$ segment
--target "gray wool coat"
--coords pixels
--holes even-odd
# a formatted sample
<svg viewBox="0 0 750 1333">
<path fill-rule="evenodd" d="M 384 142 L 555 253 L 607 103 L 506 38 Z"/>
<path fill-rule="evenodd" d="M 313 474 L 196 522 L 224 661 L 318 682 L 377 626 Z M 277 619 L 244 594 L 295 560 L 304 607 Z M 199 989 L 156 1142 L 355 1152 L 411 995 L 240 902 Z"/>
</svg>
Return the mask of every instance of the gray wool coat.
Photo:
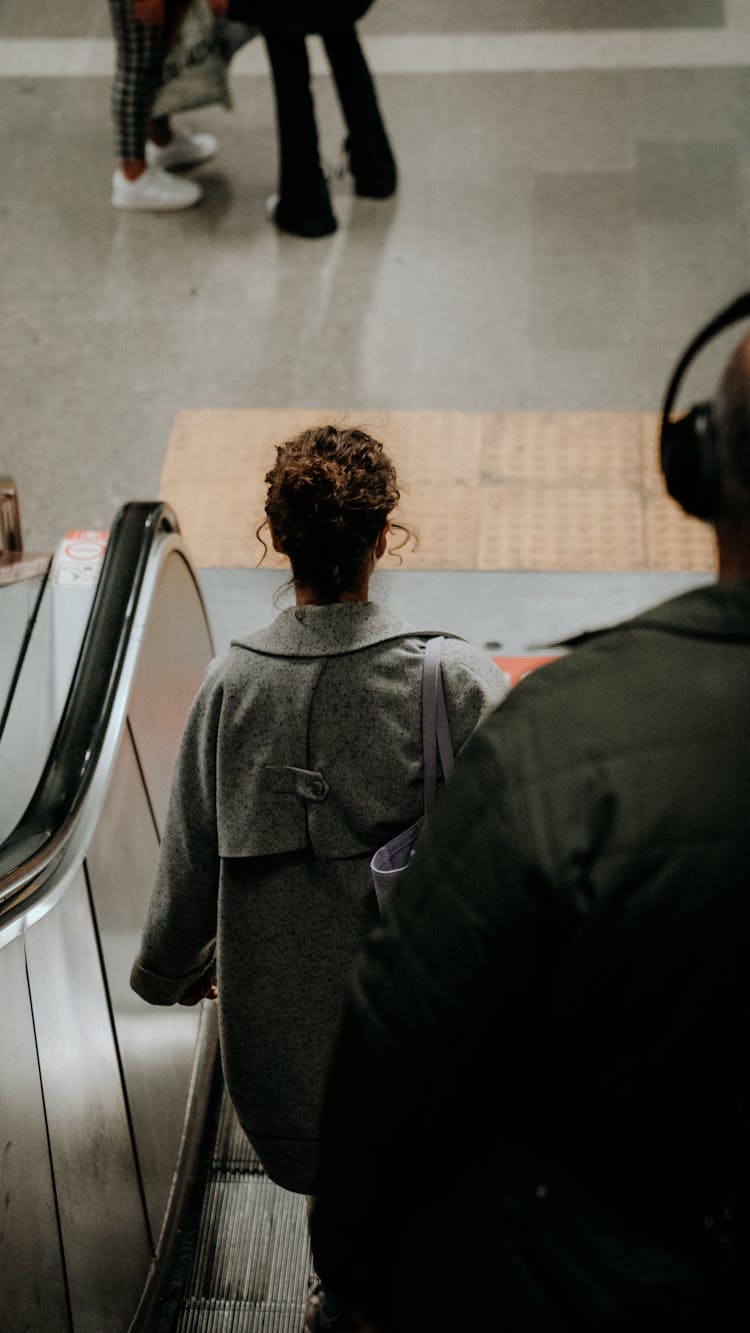
<svg viewBox="0 0 750 1333">
<path fill-rule="evenodd" d="M 227 1087 L 241 1123 L 271 1177 L 288 1190 L 312 1192 L 322 1085 L 336 1031 L 351 961 L 378 915 L 368 864 L 375 849 L 422 814 L 421 680 L 425 637 L 372 602 L 285 609 L 267 629 L 232 644 L 228 655 L 211 663 L 186 725 L 176 766 L 157 878 L 130 984 L 150 1004 L 172 1004 L 215 963 L 218 978 L 221 1051 Z M 507 680 L 487 655 L 451 635 L 442 652 L 443 681 L 454 749 L 462 747 L 480 720 L 507 693 Z"/>
</svg>

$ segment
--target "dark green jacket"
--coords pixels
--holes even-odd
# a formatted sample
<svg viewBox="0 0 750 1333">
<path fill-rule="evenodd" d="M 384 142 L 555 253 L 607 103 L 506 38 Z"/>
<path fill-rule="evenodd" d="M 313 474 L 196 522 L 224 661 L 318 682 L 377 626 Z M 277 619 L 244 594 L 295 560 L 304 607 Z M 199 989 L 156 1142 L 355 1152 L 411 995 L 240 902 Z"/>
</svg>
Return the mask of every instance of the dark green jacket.
<svg viewBox="0 0 750 1333">
<path fill-rule="evenodd" d="M 354 1258 L 346 1237 L 375 1226 L 387 1191 L 430 1190 L 443 1170 L 438 1200 L 459 1160 L 492 1171 L 500 1116 L 509 1117 L 553 1149 L 612 1206 L 692 1253 L 741 1182 L 744 1136 L 740 1107 L 748 1098 L 750 963 L 750 582 L 709 586 L 673 600 L 599 636 L 526 679 L 477 731 L 459 760 L 436 821 L 398 889 L 389 918 L 357 960 L 324 1113 L 314 1237 L 319 1270 L 329 1283 L 343 1285 Z M 524 1333 L 543 1326 L 515 1311 Z M 484 1199 L 486 1228 L 492 1229 L 492 1204 Z M 498 1275 L 498 1322 L 502 1308 L 502 1283 Z"/>
</svg>

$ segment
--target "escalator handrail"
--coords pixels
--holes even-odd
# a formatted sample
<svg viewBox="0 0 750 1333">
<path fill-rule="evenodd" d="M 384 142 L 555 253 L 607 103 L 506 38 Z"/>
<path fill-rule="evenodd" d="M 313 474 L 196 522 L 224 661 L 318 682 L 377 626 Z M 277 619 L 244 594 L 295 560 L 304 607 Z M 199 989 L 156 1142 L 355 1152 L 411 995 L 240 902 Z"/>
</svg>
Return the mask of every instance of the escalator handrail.
<svg viewBox="0 0 750 1333">
<path fill-rule="evenodd" d="M 66 702 L 41 777 L 22 817 L 0 847 L 0 925 L 12 917 L 22 904 L 25 909 L 37 894 L 43 895 L 47 874 L 60 860 L 70 840 L 102 750 L 150 554 L 161 533 L 180 533 L 176 515 L 165 502 L 139 501 L 125 504 L 114 520 L 105 557 Z"/>
</svg>

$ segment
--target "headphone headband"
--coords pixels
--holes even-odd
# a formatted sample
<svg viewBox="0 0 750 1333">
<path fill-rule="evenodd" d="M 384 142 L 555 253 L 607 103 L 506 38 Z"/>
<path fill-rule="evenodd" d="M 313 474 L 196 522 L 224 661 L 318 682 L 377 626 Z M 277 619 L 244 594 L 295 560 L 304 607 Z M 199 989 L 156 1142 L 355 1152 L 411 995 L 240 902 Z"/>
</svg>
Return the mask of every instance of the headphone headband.
<svg viewBox="0 0 750 1333">
<path fill-rule="evenodd" d="M 713 523 L 720 511 L 722 500 L 722 479 L 712 401 L 696 404 L 685 414 L 673 421 L 671 413 L 687 368 L 700 350 L 721 331 L 735 323 L 750 316 L 750 292 L 745 292 L 708 322 L 693 338 L 680 358 L 668 384 L 662 409 L 659 437 L 661 464 L 667 491 L 688 514 Z"/>
<path fill-rule="evenodd" d="M 669 423 L 669 417 L 683 379 L 690 364 L 697 354 L 705 345 L 726 328 L 744 318 L 750 316 L 750 292 L 746 292 L 737 298 L 727 307 L 720 312 L 695 335 L 680 358 L 672 375 L 665 394 L 662 412 L 661 435 L 663 439 L 665 425 Z"/>
</svg>

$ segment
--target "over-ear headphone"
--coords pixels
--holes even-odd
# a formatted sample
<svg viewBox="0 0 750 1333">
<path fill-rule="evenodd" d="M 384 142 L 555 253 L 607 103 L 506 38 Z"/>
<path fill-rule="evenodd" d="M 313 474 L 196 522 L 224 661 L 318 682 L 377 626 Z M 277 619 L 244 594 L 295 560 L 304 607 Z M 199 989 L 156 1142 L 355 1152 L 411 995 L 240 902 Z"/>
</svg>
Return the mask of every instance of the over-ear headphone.
<svg viewBox="0 0 750 1333">
<path fill-rule="evenodd" d="M 667 387 L 662 410 L 660 432 L 661 464 L 668 492 L 687 513 L 706 521 L 714 520 L 718 516 L 721 494 L 721 481 L 714 412 L 711 400 L 696 404 L 684 415 L 673 421 L 671 414 L 681 383 L 690 364 L 701 349 L 727 327 L 750 316 L 750 293 L 744 293 L 718 314 L 695 335 L 678 362 Z"/>
</svg>

